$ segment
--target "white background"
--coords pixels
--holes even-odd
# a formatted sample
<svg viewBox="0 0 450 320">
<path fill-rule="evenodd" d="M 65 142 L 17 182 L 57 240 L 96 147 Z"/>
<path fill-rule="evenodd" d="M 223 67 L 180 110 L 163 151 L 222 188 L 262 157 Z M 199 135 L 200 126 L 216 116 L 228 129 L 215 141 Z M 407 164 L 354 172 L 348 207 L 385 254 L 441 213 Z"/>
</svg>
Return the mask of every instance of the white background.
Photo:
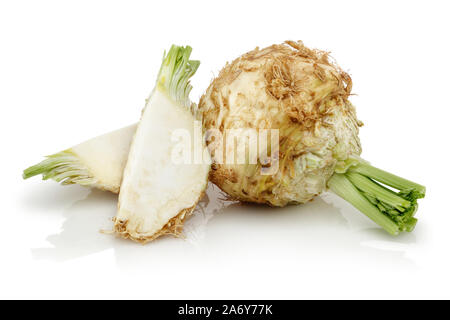
<svg viewBox="0 0 450 320">
<path fill-rule="evenodd" d="M 0 298 L 384 298 L 450 298 L 450 217 L 448 187 L 450 93 L 449 72 L 449 1 L 204 1 L 41 1 L 0 1 L 0 47 L 1 167 Z M 331 51 L 341 66 L 352 74 L 358 116 L 365 124 L 360 135 L 364 147 L 363 156 L 374 164 L 427 186 L 427 198 L 420 202 L 418 226 L 413 233 L 391 238 L 345 202 L 328 193 L 306 205 L 277 209 L 222 203 L 215 190 L 208 190 L 211 200 L 208 206 L 187 224 L 187 240 L 165 238 L 144 246 L 98 233 L 99 229 L 111 227 L 110 219 L 116 211 L 116 196 L 75 186 L 65 187 L 35 178 L 24 182 L 20 176 L 24 168 L 41 160 L 44 155 L 54 153 L 89 138 L 137 121 L 146 98 L 153 86 L 163 52 L 173 43 L 193 46 L 193 57 L 203 62 L 193 81 L 193 101 L 197 100 L 224 63 L 251 49 L 281 42 L 287 39 L 303 40 L 306 45 Z"/>
</svg>

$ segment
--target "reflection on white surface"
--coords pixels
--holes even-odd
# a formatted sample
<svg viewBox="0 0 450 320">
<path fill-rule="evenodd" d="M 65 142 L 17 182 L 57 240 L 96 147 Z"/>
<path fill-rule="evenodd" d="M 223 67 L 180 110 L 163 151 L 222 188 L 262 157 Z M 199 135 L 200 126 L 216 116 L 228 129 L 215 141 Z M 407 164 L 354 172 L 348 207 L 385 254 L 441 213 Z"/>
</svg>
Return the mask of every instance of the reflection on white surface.
<svg viewBox="0 0 450 320">
<path fill-rule="evenodd" d="M 32 249 L 33 258 L 57 261 L 65 261 L 90 255 L 112 249 L 118 268 L 157 268 L 169 269 L 182 262 L 187 269 L 196 268 L 199 264 L 208 265 L 224 269 L 249 267 L 275 259 L 292 267 L 298 264 L 305 267 L 314 265 L 320 256 L 326 256 L 328 260 L 338 263 L 352 258 L 355 263 L 376 263 L 381 266 L 383 261 L 398 263 L 402 266 L 414 265 L 405 255 L 407 248 L 415 243 L 415 234 L 406 234 L 394 239 L 380 229 L 376 228 L 364 218 L 355 218 L 358 212 L 333 195 L 326 194 L 305 205 L 275 208 L 259 205 L 249 205 L 227 200 L 225 195 L 215 186 L 210 185 L 206 195 L 185 227 L 186 239 L 161 238 L 145 246 L 100 233 L 99 229 L 110 230 L 112 226 L 111 219 L 116 212 L 117 196 L 110 193 L 94 190 L 90 191 L 84 198 L 75 202 L 63 211 L 64 221 L 61 233 L 51 235 L 46 239 L 52 247 Z M 349 220 L 359 219 L 369 227 L 352 228 L 338 207 L 343 205 L 343 211 L 350 216 Z"/>
<path fill-rule="evenodd" d="M 100 233 L 100 229 L 107 227 L 112 215 L 117 205 L 117 196 L 108 192 L 104 192 L 94 189 L 83 199 L 75 202 L 68 208 L 62 212 L 65 219 L 60 233 L 51 235 L 46 239 L 54 247 L 46 248 L 32 249 L 33 256 L 38 259 L 47 259 L 61 261 L 82 257 L 112 248 L 114 243 L 113 239 Z"/>
</svg>

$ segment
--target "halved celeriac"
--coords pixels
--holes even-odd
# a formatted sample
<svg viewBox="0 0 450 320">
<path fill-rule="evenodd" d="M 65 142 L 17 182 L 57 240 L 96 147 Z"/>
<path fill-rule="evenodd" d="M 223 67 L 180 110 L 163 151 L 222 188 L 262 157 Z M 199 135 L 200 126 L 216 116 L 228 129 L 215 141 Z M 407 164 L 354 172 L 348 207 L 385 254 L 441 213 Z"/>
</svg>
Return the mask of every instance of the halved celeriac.
<svg viewBox="0 0 450 320">
<path fill-rule="evenodd" d="M 114 231 L 122 237 L 145 243 L 165 234 L 180 236 L 185 218 L 191 213 L 202 196 L 207 185 L 210 162 L 206 146 L 200 141 L 202 157 L 201 163 L 194 163 L 192 158 L 187 161 L 176 161 L 176 151 L 180 144 L 174 137 L 176 133 L 185 132 L 190 138 L 194 137 L 195 126 L 196 120 L 192 110 L 189 94 L 191 87 L 189 80 L 199 66 L 199 62 L 188 60 L 192 48 L 172 46 L 163 61 L 155 88 L 147 102 L 132 142 L 120 189 L 118 211 L 114 221 Z M 186 148 L 192 156 L 198 143 L 190 141 Z"/>
<path fill-rule="evenodd" d="M 93 187 L 113 192 L 118 193 L 133 136 L 136 130 L 137 124 L 134 124 L 91 139 L 65 150 L 46 157 L 43 161 L 24 170 L 22 178 L 26 179 L 41 174 L 43 180 L 52 179 L 64 185 L 74 184 L 78 184 L 89 187 Z"/>
</svg>

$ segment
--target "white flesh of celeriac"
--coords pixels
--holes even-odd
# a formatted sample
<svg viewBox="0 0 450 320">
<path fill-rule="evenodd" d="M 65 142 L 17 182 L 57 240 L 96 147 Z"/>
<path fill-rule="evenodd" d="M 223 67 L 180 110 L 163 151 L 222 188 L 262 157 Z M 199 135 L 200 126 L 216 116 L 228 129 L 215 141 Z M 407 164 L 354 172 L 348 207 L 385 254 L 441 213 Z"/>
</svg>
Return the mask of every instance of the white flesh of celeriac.
<svg viewBox="0 0 450 320">
<path fill-rule="evenodd" d="M 78 184 L 89 187 L 95 187 L 100 189 L 118 193 L 133 136 L 136 130 L 137 124 L 134 124 L 91 139 L 77 145 L 64 151 L 48 156 L 47 159 L 39 163 L 24 170 L 23 177 L 28 178 L 41 174 L 44 180 L 52 179 L 65 185 L 72 184 Z"/>
<path fill-rule="evenodd" d="M 210 164 L 206 161 L 198 164 L 192 163 L 177 163 L 172 157 L 175 149 L 179 143 L 172 138 L 172 133 L 176 130 L 184 129 L 194 138 L 195 118 L 190 109 L 188 98 L 190 86 L 187 80 L 194 73 L 189 68 L 195 69 L 199 66 L 190 67 L 188 59 L 191 48 L 172 47 L 164 61 L 157 85 L 147 102 L 131 146 L 120 190 L 118 212 L 114 220 L 115 224 L 114 229 L 120 236 L 144 243 L 165 234 L 180 235 L 184 219 L 191 213 L 202 196 L 207 185 Z M 178 61 L 176 66 L 166 66 L 167 59 Z M 189 77 L 179 80 L 175 77 L 183 77 L 183 73 L 190 72 Z M 169 74 L 165 67 L 174 69 Z M 191 155 L 195 144 L 191 143 Z M 171 87 L 169 83 L 175 83 L 175 87 Z M 202 148 L 207 149 L 201 143 Z M 202 152 L 203 156 L 208 153 Z"/>
<path fill-rule="evenodd" d="M 79 158 L 81 162 L 85 164 L 96 180 L 96 184 L 103 187 L 108 190 L 118 193 L 123 174 L 123 170 L 126 164 L 132 138 L 136 130 L 136 125 L 133 125 L 101 136 L 76 146 L 72 148 L 73 153 Z"/>
</svg>

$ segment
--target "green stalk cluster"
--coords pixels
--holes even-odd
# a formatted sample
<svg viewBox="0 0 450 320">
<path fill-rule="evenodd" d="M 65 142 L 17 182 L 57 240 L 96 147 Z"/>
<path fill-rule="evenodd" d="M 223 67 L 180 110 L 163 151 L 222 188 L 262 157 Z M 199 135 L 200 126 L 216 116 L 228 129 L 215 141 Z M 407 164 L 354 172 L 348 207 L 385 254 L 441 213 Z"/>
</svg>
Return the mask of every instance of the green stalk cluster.
<svg viewBox="0 0 450 320">
<path fill-rule="evenodd" d="M 96 181 L 89 171 L 72 152 L 67 150 L 45 157 L 48 158 L 35 165 L 28 168 L 23 171 L 23 178 L 26 179 L 37 175 L 42 174 L 42 179 L 45 180 L 52 179 L 64 185 L 74 184 L 87 185 L 93 185 Z"/>
<path fill-rule="evenodd" d="M 355 166 L 350 166 L 345 173 L 335 173 L 329 181 L 328 185 L 331 190 L 344 199 L 349 202 L 392 235 L 397 235 L 401 232 L 412 232 L 418 220 L 414 217 L 418 207 L 417 200 L 425 196 L 425 187 L 372 166 L 365 162 L 358 162 Z"/>
</svg>

